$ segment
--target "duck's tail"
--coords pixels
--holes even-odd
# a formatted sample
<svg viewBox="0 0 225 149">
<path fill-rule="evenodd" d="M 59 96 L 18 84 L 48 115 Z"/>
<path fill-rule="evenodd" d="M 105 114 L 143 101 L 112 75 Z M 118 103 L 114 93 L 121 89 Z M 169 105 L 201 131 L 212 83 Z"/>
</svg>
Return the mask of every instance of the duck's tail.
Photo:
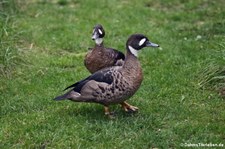
<svg viewBox="0 0 225 149">
<path fill-rule="evenodd" d="M 61 95 L 54 98 L 53 100 L 58 100 L 56 101 L 61 100 L 65 100 L 67 98 L 65 94 L 63 95 Z"/>
<path fill-rule="evenodd" d="M 56 97 L 52 100 L 58 100 L 56 101 L 61 100 L 70 99 L 75 100 L 79 100 L 79 98 L 81 95 L 81 94 L 72 90 L 62 95 Z"/>
</svg>

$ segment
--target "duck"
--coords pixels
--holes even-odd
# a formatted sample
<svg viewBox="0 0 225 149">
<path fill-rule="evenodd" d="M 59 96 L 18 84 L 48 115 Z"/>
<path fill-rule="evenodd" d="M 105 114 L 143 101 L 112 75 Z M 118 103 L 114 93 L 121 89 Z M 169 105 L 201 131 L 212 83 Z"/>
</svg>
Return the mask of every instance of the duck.
<svg viewBox="0 0 225 149">
<path fill-rule="evenodd" d="M 122 65 L 125 58 L 125 55 L 121 52 L 118 50 L 112 48 L 108 48 L 104 47 L 103 40 L 105 33 L 103 26 L 100 24 L 98 24 L 94 26 L 92 34 L 92 40 L 96 41 L 95 42 L 95 46 L 93 48 L 89 48 L 89 50 L 86 55 L 84 59 L 84 64 L 87 69 L 90 73 L 93 73 L 104 68 L 105 68 L 117 65 Z"/>
<path fill-rule="evenodd" d="M 127 100 L 134 95 L 139 88 L 141 84 L 143 79 L 143 75 L 141 65 L 138 59 L 138 53 L 142 48 L 147 47 L 159 47 L 159 45 L 151 42 L 149 40 L 145 35 L 141 34 L 132 34 L 128 39 L 126 43 L 126 54 L 124 62 L 122 66 L 113 66 L 102 69 L 92 74 L 86 78 L 73 84 L 69 86 L 64 90 L 71 89 L 64 94 L 56 97 L 55 96 L 54 100 L 58 101 L 67 99 L 76 102 L 81 102 L 96 103 L 100 104 L 104 106 L 104 111 L 105 115 L 113 115 L 113 112 L 110 111 L 110 105 L 115 104 L 120 104 L 124 110 L 124 111 L 129 112 L 138 112 L 138 107 L 128 104 Z"/>
</svg>

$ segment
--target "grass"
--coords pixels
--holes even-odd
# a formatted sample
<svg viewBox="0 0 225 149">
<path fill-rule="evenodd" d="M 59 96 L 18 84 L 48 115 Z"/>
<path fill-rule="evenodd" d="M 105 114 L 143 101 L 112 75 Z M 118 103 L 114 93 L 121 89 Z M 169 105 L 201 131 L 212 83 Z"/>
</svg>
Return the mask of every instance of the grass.
<svg viewBox="0 0 225 149">
<path fill-rule="evenodd" d="M 199 76 L 199 77 L 201 81 L 199 82 L 200 88 L 214 90 L 218 92 L 222 97 L 225 97 L 225 91 L 224 93 L 225 87 L 224 81 L 225 75 L 224 77 L 225 72 L 225 68 L 223 64 L 224 59 L 224 55 L 225 43 L 221 43 L 219 48 L 217 52 L 216 50 L 215 52 L 217 56 L 217 61 L 212 62 L 203 70 Z"/>
<path fill-rule="evenodd" d="M 0 148 L 183 148 L 182 144 L 195 144 L 202 143 L 225 144 L 225 126 L 224 98 L 214 91 L 224 87 L 224 66 L 225 20 L 224 1 L 196 0 L 185 1 L 181 0 L 161 0 L 157 1 L 145 0 L 120 1 L 114 0 L 109 1 L 83 0 L 33 0 L 25 3 L 19 0 L 0 1 L 1 36 L 0 67 L 0 95 L 1 106 L 0 115 L 1 120 L 0 129 Z M 135 33 L 144 33 L 153 42 L 160 44 L 161 49 L 143 49 L 139 57 L 142 64 L 144 75 L 144 80 L 138 92 L 128 102 L 139 107 L 140 112 L 133 115 L 123 112 L 119 106 L 111 106 L 112 110 L 116 111 L 116 119 L 110 120 L 104 116 L 102 106 L 96 104 L 76 103 L 68 101 L 56 102 L 51 99 L 60 94 L 65 87 L 89 75 L 83 64 L 83 59 L 88 47 L 92 47 L 94 44 L 90 37 L 93 26 L 98 23 L 102 23 L 106 31 L 105 44 L 109 47 L 114 47 L 124 52 L 125 43 L 129 35 Z"/>
</svg>

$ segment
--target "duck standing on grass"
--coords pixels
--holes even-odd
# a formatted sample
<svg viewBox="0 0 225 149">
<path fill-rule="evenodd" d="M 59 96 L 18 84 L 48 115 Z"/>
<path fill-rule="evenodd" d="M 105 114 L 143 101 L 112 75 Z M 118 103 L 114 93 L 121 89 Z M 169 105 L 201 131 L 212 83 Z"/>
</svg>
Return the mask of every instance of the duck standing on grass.
<svg viewBox="0 0 225 149">
<path fill-rule="evenodd" d="M 105 35 L 105 32 L 102 26 L 102 25 L 99 24 L 94 27 L 92 36 L 92 40 L 95 40 L 95 44 L 96 43 L 94 48 L 90 48 L 90 50 L 85 57 L 84 62 L 84 64 L 91 74 L 92 73 L 93 73 L 104 68 L 105 68 L 117 65 L 122 65 L 123 61 L 124 61 L 125 57 L 123 53 L 117 50 L 110 48 L 105 48 L 103 44 L 103 39 Z"/>
<path fill-rule="evenodd" d="M 141 34 L 132 34 L 129 38 L 126 44 L 127 53 L 124 62 L 122 66 L 114 66 L 103 69 L 98 71 L 94 73 L 88 77 L 66 88 L 65 90 L 72 88 L 72 89 L 63 95 L 54 98 L 54 100 L 59 100 L 68 99 L 75 102 L 92 102 L 101 104 L 104 106 L 105 114 L 111 116 L 111 113 L 109 109 L 109 105 L 114 104 L 121 104 L 122 108 L 126 111 L 134 112 L 138 110 L 138 108 L 134 106 L 130 105 L 125 101 L 135 94 L 138 89 L 142 83 L 143 77 L 142 71 L 140 63 L 137 58 L 138 54 L 138 51 L 145 47 L 159 47 L 159 45 L 150 42 L 147 37 Z"/>
</svg>

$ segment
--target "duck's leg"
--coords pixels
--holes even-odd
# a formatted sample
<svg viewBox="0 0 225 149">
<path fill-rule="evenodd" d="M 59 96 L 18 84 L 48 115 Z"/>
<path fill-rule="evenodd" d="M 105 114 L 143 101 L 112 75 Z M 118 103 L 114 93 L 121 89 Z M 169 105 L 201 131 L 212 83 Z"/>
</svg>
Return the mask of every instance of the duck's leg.
<svg viewBox="0 0 225 149">
<path fill-rule="evenodd" d="M 111 113 L 108 106 L 104 106 L 104 110 L 105 114 L 106 115 L 110 118 L 113 119 L 114 117 L 114 113 L 112 111 Z"/>
<path fill-rule="evenodd" d="M 138 107 L 133 106 L 129 104 L 126 102 L 122 102 L 121 105 L 123 109 L 127 112 L 134 112 L 138 111 Z"/>
<path fill-rule="evenodd" d="M 108 106 L 104 106 L 104 109 L 105 115 L 109 115 L 110 113 L 109 107 Z"/>
</svg>

